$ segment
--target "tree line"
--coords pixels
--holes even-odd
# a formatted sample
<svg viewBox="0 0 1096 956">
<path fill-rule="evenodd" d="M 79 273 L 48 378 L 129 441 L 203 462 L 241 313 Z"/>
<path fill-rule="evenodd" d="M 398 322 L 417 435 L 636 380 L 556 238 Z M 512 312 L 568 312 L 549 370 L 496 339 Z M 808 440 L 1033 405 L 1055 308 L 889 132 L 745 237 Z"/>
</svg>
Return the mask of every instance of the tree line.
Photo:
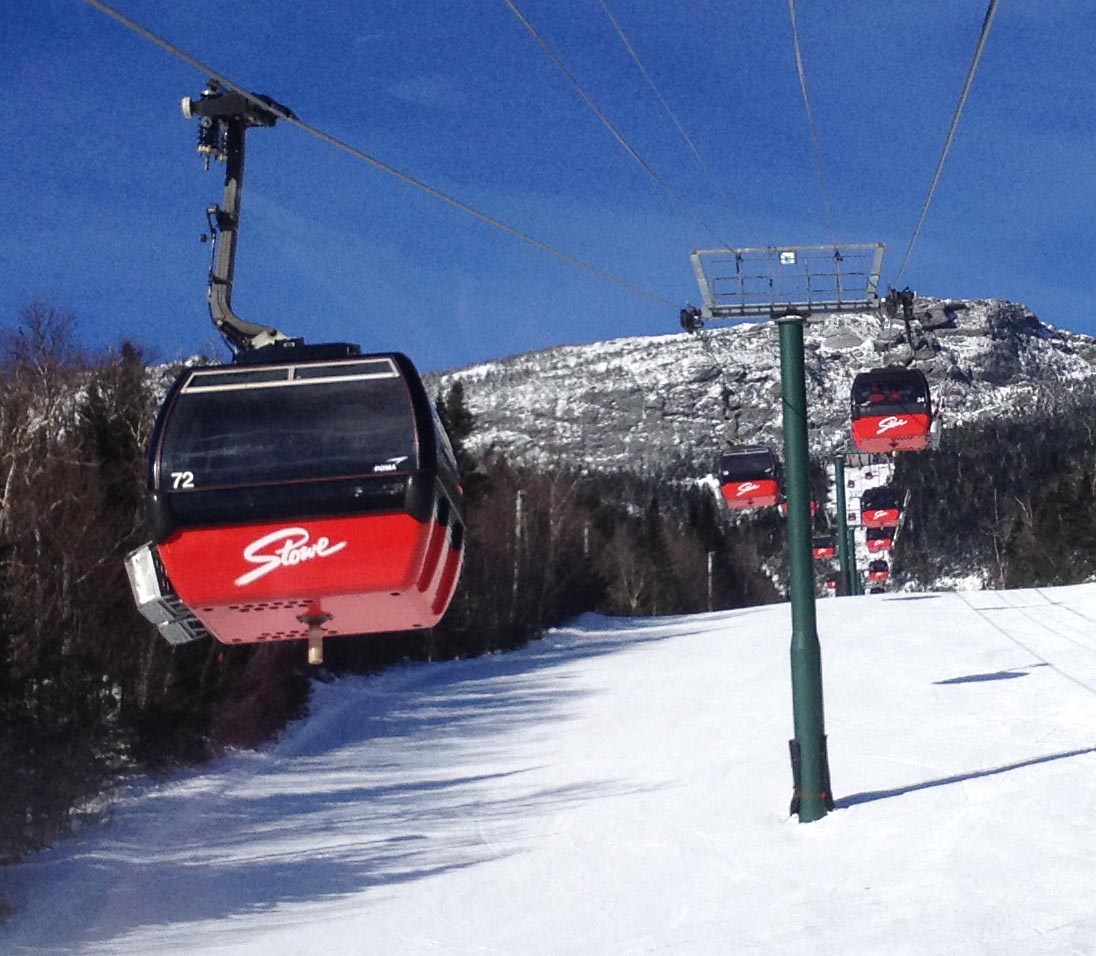
<svg viewBox="0 0 1096 956">
<path fill-rule="evenodd" d="M 178 646 L 168 645 L 134 608 L 123 564 L 126 553 L 147 540 L 144 507 L 146 448 L 159 401 L 177 368 L 152 365 L 134 343 L 93 355 L 79 346 L 74 316 L 44 302 L 25 307 L 0 341 L 0 759 L 6 782 L 0 793 L 0 863 L 10 863 L 103 814 L 113 788 L 136 774 L 156 774 L 183 763 L 201 762 L 231 747 L 260 745 L 305 711 L 313 677 L 297 642 L 228 647 L 211 639 Z M 431 632 L 330 638 L 325 645 L 325 674 L 369 673 L 402 661 L 460 658 L 517 647 L 554 625 L 586 611 L 635 615 L 680 613 L 780 600 L 783 566 L 781 521 L 772 514 L 727 525 L 709 490 L 657 474 L 598 474 L 523 465 L 496 454 L 473 458 L 465 444 L 475 426 L 459 386 L 437 400 L 458 452 L 466 495 L 467 551 L 461 583 L 447 616 Z"/>
<path fill-rule="evenodd" d="M 897 456 L 895 485 L 911 490 L 910 504 L 895 553 L 897 570 L 906 577 L 926 587 L 942 576 L 980 575 L 988 587 L 1009 588 L 1079 583 L 1096 577 L 1096 508 L 1092 507 L 1096 488 L 1096 388 L 1091 384 L 1056 385 L 1039 390 L 1021 412 L 945 428 L 941 450 L 931 453 Z"/>
<path fill-rule="evenodd" d="M 163 389 L 179 369 L 149 363 L 136 344 L 92 355 L 80 348 L 73 315 L 38 302 L 25 308 L 0 340 L 0 762 L 6 783 L 0 791 L 0 862 L 12 862 L 105 812 L 112 789 L 131 777 L 208 759 L 230 747 L 258 746 L 306 710 L 312 673 L 298 643 L 228 647 L 210 639 L 176 647 L 165 643 L 133 606 L 122 560 L 146 539 L 144 500 L 147 443 Z M 446 618 L 432 631 L 328 639 L 324 674 L 369 673 L 402 661 L 462 658 L 521 646 L 548 628 L 587 611 L 624 615 L 674 614 L 781 601 L 786 574 L 783 521 L 775 508 L 729 520 L 710 489 L 682 476 L 705 474 L 713 465 L 678 452 L 659 470 L 596 473 L 518 463 L 495 451 L 476 457 L 467 450 L 476 425 L 459 382 L 436 401 L 457 450 L 466 497 L 467 551 L 461 583 Z M 1023 413 L 948 428 L 940 452 L 898 456 L 895 483 L 913 492 L 895 557 L 897 573 L 927 586 L 943 575 L 980 572 L 991 587 L 1074 583 L 1096 576 L 1096 390 L 1087 386 L 1041 392 Z M 820 502 L 826 478 L 816 466 L 811 481 Z"/>
</svg>

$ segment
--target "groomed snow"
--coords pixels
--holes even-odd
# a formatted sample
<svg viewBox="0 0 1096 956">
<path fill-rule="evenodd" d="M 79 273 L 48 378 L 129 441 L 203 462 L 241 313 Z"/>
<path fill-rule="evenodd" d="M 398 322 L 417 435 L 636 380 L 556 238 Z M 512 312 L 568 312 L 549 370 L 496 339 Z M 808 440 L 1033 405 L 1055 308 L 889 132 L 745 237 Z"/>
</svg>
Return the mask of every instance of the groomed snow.
<svg viewBox="0 0 1096 956">
<path fill-rule="evenodd" d="M 1024 956 L 1096 952 L 1092 873 L 1096 839 L 1096 585 L 1034 591 L 892 595 L 824 601 L 818 604 L 835 813 L 806 826 L 787 815 L 792 786 L 786 745 L 791 725 L 788 606 L 672 618 L 621 620 L 587 617 L 518 652 L 465 662 L 411 666 L 372 678 L 316 686 L 311 713 L 271 746 L 127 795 L 108 824 L 7 872 L 6 894 L 21 910 L 0 932 L 0 953 L 218 956 L 490 954 L 587 956 L 781 954 Z"/>
</svg>

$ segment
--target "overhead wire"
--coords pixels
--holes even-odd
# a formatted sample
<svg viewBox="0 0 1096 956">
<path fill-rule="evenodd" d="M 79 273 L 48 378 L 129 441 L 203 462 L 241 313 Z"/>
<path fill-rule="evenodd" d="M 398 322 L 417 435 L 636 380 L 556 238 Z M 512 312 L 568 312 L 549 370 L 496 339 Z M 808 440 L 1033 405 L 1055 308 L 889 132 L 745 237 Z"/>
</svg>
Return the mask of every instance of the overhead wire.
<svg viewBox="0 0 1096 956">
<path fill-rule="evenodd" d="M 553 48 L 512 0 L 501 0 L 526 29 L 603 125 L 649 176 L 665 191 L 668 196 L 680 206 L 703 228 L 708 232 L 725 248 L 731 248 L 701 216 L 698 212 L 676 193 L 673 189 L 640 154 L 586 91 Z"/>
<path fill-rule="evenodd" d="M 943 170 L 944 164 L 951 146 L 981 58 L 998 5 L 998 0 L 990 0 L 983 22 L 976 47 L 970 63 L 964 84 L 931 182 L 916 225 L 908 245 L 895 281 L 896 286 L 900 283 L 924 222 Z"/>
<path fill-rule="evenodd" d="M 676 303 L 556 248 L 428 184 L 301 120 L 293 113 L 251 93 L 211 66 L 192 56 L 101 0 L 83 0 L 88 4 L 217 82 L 222 86 L 239 94 L 250 102 L 300 130 L 408 185 L 413 187 L 495 228 L 583 270 L 660 304 L 677 307 Z"/>
<path fill-rule="evenodd" d="M 732 207 L 732 202 L 723 187 L 682 123 L 657 85 L 612 11 L 605 0 L 598 0 L 599 4 L 631 58 L 681 136 L 709 183 L 722 201 L 728 208 Z M 737 217 L 753 232 L 753 228 L 739 214 Z"/>
<path fill-rule="evenodd" d="M 721 410 L 724 426 L 724 437 L 728 444 L 738 443 L 742 406 L 737 384 L 728 373 L 726 363 L 717 353 L 714 343 L 714 335 L 708 329 L 701 327 L 694 334 L 722 379 L 720 392 Z"/>
<path fill-rule="evenodd" d="M 832 213 L 822 159 L 821 143 L 808 92 L 805 70 L 799 36 L 795 0 L 788 0 L 789 11 L 797 72 L 808 122 L 823 208 L 825 226 L 832 240 L 836 243 L 833 225 Z"/>
</svg>

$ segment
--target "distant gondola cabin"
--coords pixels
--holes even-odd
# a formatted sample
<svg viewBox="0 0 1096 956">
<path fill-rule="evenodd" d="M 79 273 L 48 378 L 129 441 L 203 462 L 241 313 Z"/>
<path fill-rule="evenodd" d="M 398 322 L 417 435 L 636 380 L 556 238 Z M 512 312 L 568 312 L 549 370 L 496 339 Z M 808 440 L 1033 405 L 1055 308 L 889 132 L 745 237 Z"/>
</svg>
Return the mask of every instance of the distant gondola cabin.
<svg viewBox="0 0 1096 956">
<path fill-rule="evenodd" d="M 866 546 L 868 551 L 873 553 L 889 551 L 893 546 L 893 542 L 895 529 L 891 527 L 869 527 L 866 531 Z"/>
<path fill-rule="evenodd" d="M 927 380 L 920 370 L 895 367 L 874 370 L 857 374 L 853 384 L 851 398 L 852 436 L 857 448 L 862 452 L 883 453 L 924 450 L 929 447 L 932 424 L 931 398 Z"/>
<path fill-rule="evenodd" d="M 779 474 L 779 464 L 773 452 L 767 446 L 753 445 L 735 446 L 723 454 L 720 459 L 719 476 L 721 493 L 727 507 L 733 510 L 745 510 L 775 506 L 781 497 Z"/>
<path fill-rule="evenodd" d="M 889 566 L 887 560 L 878 559 L 870 562 L 868 566 L 868 576 L 871 581 L 886 581 L 889 577 Z"/>
<path fill-rule="evenodd" d="M 889 486 L 881 486 L 866 490 L 861 497 L 862 521 L 865 527 L 871 528 L 894 527 L 898 525 L 901 514 L 901 504 L 897 492 Z"/>
</svg>

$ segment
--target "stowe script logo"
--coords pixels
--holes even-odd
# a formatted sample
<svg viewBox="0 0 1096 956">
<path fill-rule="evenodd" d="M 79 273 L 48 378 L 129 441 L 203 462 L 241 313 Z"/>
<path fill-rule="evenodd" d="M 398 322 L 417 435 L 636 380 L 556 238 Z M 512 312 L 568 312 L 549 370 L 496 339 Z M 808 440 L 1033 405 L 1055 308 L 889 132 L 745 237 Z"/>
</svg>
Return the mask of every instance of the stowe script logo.
<svg viewBox="0 0 1096 956">
<path fill-rule="evenodd" d="M 739 485 L 736 495 L 736 497 L 741 496 L 749 492 L 755 491 L 761 489 L 759 484 L 752 482 L 744 482 Z"/>
<path fill-rule="evenodd" d="M 890 430 L 909 424 L 909 420 L 895 416 L 887 416 L 879 421 L 877 428 L 877 434 L 882 434 Z"/>
<path fill-rule="evenodd" d="M 872 519 L 880 519 L 886 517 L 888 513 L 886 510 L 878 510 L 872 512 Z"/>
<path fill-rule="evenodd" d="M 310 544 L 310 534 L 305 528 L 289 527 L 268 534 L 248 545 L 243 552 L 244 560 L 258 566 L 237 578 L 234 583 L 240 587 L 248 585 L 281 567 L 292 567 L 312 559 L 329 557 L 347 546 L 345 541 L 332 545 L 326 536 L 319 537 L 314 544 Z M 280 543 L 280 547 L 271 550 L 267 549 Z"/>
</svg>

